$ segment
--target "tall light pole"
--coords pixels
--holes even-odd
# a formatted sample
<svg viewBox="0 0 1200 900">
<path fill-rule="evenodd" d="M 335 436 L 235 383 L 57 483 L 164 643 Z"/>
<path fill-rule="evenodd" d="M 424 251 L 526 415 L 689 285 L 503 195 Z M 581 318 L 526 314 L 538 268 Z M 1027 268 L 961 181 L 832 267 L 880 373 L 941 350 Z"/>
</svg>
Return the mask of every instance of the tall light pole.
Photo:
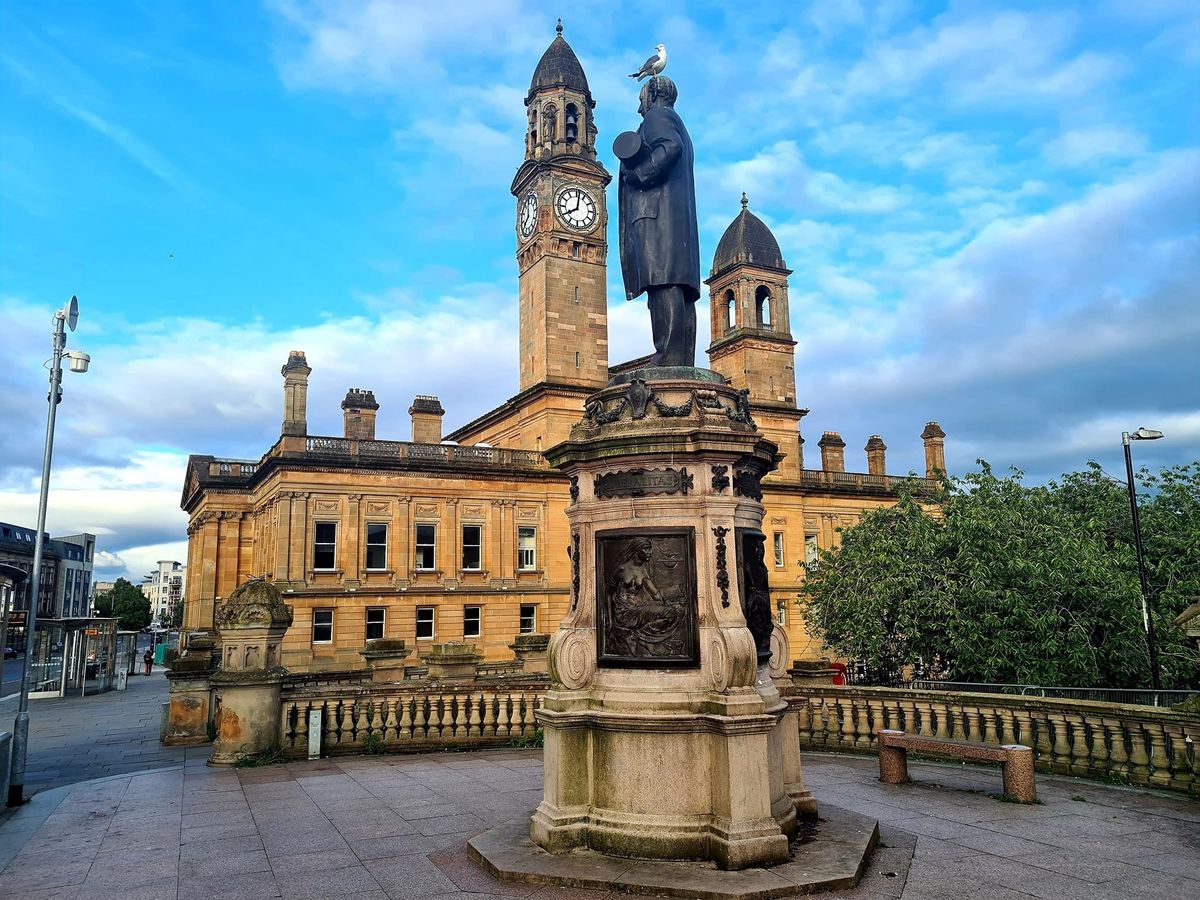
<svg viewBox="0 0 1200 900">
<path fill-rule="evenodd" d="M 1127 474 L 1127 485 L 1130 502 L 1141 591 L 1143 622 L 1146 635 L 1153 688 L 1157 691 L 1161 689 L 1160 670 L 1153 623 L 1151 615 L 1148 580 L 1145 567 L 1144 552 L 1130 446 L 1133 440 L 1156 440 L 1164 437 L 1162 432 L 1141 427 L 1132 433 L 1122 432 L 1122 441 Z"/>
<path fill-rule="evenodd" d="M 50 365 L 48 409 L 32 573 L 30 577 L 24 659 L 22 669 L 18 711 L 14 725 L 9 787 L 7 804 L 13 807 L 24 802 L 24 785 L 29 726 L 28 701 L 30 676 L 40 590 L 46 513 L 57 403 L 61 400 L 62 358 L 67 356 L 72 372 L 87 372 L 91 356 L 81 351 L 64 352 L 66 344 L 66 329 L 75 330 L 78 318 L 78 300 L 73 295 L 68 303 L 54 314 L 53 353 Z"/>
</svg>

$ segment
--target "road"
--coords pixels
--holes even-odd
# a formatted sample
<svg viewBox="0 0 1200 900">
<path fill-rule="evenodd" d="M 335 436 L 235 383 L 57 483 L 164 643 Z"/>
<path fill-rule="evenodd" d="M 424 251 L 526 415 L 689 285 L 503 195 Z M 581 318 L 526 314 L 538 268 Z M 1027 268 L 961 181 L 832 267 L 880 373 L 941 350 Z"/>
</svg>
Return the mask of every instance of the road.
<svg viewBox="0 0 1200 900">
<path fill-rule="evenodd" d="M 21 669 L 23 665 L 23 656 L 18 658 L 4 661 L 2 678 L 0 676 L 0 698 L 18 692 L 20 679 Z"/>
</svg>

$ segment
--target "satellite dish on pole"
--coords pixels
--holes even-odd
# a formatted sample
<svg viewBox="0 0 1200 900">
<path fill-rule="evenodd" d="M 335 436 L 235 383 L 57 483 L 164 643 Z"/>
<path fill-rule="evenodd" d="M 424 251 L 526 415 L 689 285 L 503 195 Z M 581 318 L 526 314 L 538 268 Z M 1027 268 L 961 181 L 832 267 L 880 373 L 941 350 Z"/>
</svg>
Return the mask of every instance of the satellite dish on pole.
<svg viewBox="0 0 1200 900">
<path fill-rule="evenodd" d="M 72 332 L 76 329 L 78 318 L 78 302 L 77 297 L 73 294 L 67 307 L 67 326 Z"/>
</svg>

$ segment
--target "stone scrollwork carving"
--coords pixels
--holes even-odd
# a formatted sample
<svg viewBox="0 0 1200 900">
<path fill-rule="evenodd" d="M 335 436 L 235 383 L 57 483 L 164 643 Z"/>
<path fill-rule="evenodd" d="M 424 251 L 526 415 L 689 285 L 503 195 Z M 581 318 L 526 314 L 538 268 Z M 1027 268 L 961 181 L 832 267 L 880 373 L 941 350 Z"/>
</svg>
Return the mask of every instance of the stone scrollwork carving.
<svg viewBox="0 0 1200 900">
<path fill-rule="evenodd" d="M 727 566 L 727 550 L 725 538 L 731 529 L 724 526 L 715 526 L 712 530 L 716 538 L 716 583 L 721 592 L 721 598 L 722 607 L 726 608 L 730 605 L 729 596 L 730 581 Z"/>
<path fill-rule="evenodd" d="M 595 645 L 590 629 L 570 630 L 561 628 L 551 639 L 549 647 L 548 664 L 551 679 L 570 689 L 578 689 L 586 686 L 596 671 Z"/>
<path fill-rule="evenodd" d="M 727 650 L 723 631 L 718 630 L 708 642 L 708 672 L 713 689 L 718 692 L 723 692 L 730 687 L 730 668 Z"/>
<path fill-rule="evenodd" d="M 577 475 L 571 475 L 569 479 L 569 490 L 570 502 L 572 505 L 578 502 L 580 493 L 579 490 L 579 479 Z"/>
<path fill-rule="evenodd" d="M 618 420 L 628 405 L 628 398 L 623 398 L 609 410 L 605 412 L 602 401 L 589 401 L 585 407 L 585 419 L 597 426 L 611 423 Z"/>
<path fill-rule="evenodd" d="M 787 676 L 789 660 L 789 642 L 785 628 L 775 621 L 770 638 L 770 648 L 771 654 L 768 666 L 769 675 L 773 678 L 783 678 Z"/>
<path fill-rule="evenodd" d="M 740 468 L 735 470 L 734 481 L 734 491 L 738 495 L 761 501 L 763 496 L 761 488 L 759 473 L 750 468 Z"/>
</svg>

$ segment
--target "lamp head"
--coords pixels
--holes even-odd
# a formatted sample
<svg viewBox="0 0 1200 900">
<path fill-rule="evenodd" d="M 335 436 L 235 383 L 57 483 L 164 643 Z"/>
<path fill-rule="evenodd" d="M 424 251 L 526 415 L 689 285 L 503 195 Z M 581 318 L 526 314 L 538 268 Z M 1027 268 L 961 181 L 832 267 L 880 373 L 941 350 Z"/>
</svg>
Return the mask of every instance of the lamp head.
<svg viewBox="0 0 1200 900">
<path fill-rule="evenodd" d="M 1164 437 L 1163 432 L 1142 427 L 1130 434 L 1130 440 L 1156 440 Z"/>
</svg>

